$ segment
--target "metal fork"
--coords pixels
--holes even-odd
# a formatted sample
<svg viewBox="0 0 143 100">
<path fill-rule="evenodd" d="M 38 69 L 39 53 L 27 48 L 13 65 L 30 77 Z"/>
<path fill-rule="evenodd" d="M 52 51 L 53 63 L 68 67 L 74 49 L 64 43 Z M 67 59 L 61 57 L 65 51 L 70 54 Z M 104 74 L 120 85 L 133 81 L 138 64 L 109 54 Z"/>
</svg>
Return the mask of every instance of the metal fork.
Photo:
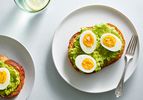
<svg viewBox="0 0 143 100">
<path fill-rule="evenodd" d="M 136 47 L 138 40 L 138 39 L 137 35 L 133 35 L 130 41 L 125 54 L 125 66 L 120 80 L 116 88 L 115 93 L 116 97 L 120 97 L 123 93 L 123 86 L 125 75 L 127 68 L 127 67 L 129 63 L 133 58 L 133 56 L 135 52 Z"/>
</svg>

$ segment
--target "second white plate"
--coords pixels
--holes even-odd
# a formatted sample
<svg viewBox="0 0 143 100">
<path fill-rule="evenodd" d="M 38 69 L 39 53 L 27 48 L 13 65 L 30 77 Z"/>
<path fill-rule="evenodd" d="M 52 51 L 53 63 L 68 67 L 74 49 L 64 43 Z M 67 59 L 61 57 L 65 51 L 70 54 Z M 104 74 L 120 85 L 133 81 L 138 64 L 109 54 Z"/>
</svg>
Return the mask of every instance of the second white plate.
<svg viewBox="0 0 143 100">
<path fill-rule="evenodd" d="M 122 13 L 111 7 L 106 6 L 102 5 L 90 5 L 78 9 L 69 14 L 63 21 L 60 25 L 58 29 L 56 31 L 53 42 L 52 49 L 53 59 L 58 72 L 66 82 L 75 88 L 81 91 L 92 93 L 96 93 L 105 92 L 114 89 L 117 85 L 120 79 L 124 66 L 124 54 L 121 59 L 115 63 L 105 68 L 101 71 L 97 73 L 89 75 L 87 75 L 77 72 L 71 65 L 68 59 L 67 52 L 68 54 L 68 46 L 70 38 L 77 32 L 79 31 L 81 27 L 93 26 L 93 25 L 101 23 L 111 23 L 117 26 L 122 32 L 125 38 L 126 42 L 126 46 L 127 46 L 130 39 L 133 34 L 137 34 L 137 33 L 133 25 L 129 19 L 124 15 Z M 129 63 L 128 69 L 126 73 L 125 80 L 126 80 L 131 76 L 134 71 L 136 67 L 137 62 L 139 53 L 139 44 L 138 44 L 136 52 L 134 58 L 130 64 Z"/>
<path fill-rule="evenodd" d="M 2 54 L 10 58 L 11 59 L 15 60 L 17 62 L 22 65 L 25 71 L 25 82 L 23 87 L 20 93 L 16 98 L 8 99 L 9 100 L 26 100 L 29 96 L 32 90 L 34 84 L 35 76 L 35 70 L 33 61 L 30 54 L 23 45 L 16 40 L 12 38 L 5 36 L 0 35 L 0 54 Z M 4 100 L 6 100 L 5 98 Z"/>
</svg>

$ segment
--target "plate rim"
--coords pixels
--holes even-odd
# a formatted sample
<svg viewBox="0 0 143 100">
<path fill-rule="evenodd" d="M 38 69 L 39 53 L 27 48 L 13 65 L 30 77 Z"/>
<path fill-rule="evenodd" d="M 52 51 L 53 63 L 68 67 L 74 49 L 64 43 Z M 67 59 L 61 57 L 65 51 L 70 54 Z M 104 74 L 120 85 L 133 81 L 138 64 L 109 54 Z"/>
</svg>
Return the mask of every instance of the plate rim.
<svg viewBox="0 0 143 100">
<path fill-rule="evenodd" d="M 118 9 L 114 7 L 110 6 L 112 5 L 100 4 L 85 4 L 87 5 L 83 5 L 72 10 L 67 14 L 65 15 L 60 23 L 56 29 L 54 33 L 53 39 L 52 42 L 52 58 L 56 69 L 61 78 L 68 84 L 75 89 L 80 91 L 82 92 L 94 94 L 95 93 L 103 93 L 111 91 L 115 89 L 116 88 L 114 88 L 107 90 L 98 92 L 90 91 L 85 91 L 76 87 L 69 82 L 67 80 L 65 77 L 63 77 L 59 71 L 57 67 L 58 67 L 55 62 L 54 51 L 53 52 L 54 48 L 54 43 L 57 31 L 67 18 L 75 12 L 79 10 L 87 7 L 91 7 L 96 6 L 102 7 L 106 8 L 104 7 L 111 9 L 117 13 L 118 13 L 124 17 L 134 29 L 135 33 L 133 34 L 137 34 L 138 38 L 138 54 L 137 63 L 135 68 L 131 74 L 127 79 L 125 79 L 124 83 L 128 81 L 128 78 L 129 80 L 137 68 L 138 63 L 139 61 L 140 55 L 139 55 L 141 50 L 140 49 L 141 45 L 140 47 L 141 43 L 140 45 L 140 34 L 138 34 L 137 28 L 136 28 L 130 18 L 123 13 Z"/>
<path fill-rule="evenodd" d="M 19 41 L 12 37 L 5 35 L 0 35 L 0 38 L 6 38 L 16 42 L 17 43 L 23 48 L 24 48 L 26 52 L 30 58 L 32 62 L 31 62 L 33 66 L 33 77 L 34 75 L 33 79 L 33 83 L 31 84 L 33 84 L 30 91 L 29 92 L 29 93 L 26 97 L 27 100 L 30 96 L 33 90 L 35 83 L 35 66 L 33 58 L 32 60 L 33 57 L 32 56 L 26 47 Z"/>
</svg>

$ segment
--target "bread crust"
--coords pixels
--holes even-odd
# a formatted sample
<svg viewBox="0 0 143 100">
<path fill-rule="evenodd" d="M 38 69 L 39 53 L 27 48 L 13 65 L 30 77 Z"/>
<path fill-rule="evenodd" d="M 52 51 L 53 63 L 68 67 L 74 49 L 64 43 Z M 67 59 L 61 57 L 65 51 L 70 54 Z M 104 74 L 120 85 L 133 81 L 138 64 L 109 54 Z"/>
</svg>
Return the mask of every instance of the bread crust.
<svg viewBox="0 0 143 100">
<path fill-rule="evenodd" d="M 123 39 L 122 43 L 122 47 L 120 53 L 118 53 L 117 57 L 114 59 L 113 59 L 107 63 L 103 65 L 102 69 L 101 70 L 111 64 L 115 62 L 120 59 L 123 54 L 125 47 L 125 40 L 121 31 L 114 25 L 110 23 L 107 23 L 109 26 L 114 27 L 119 34 L 122 38 Z M 73 48 L 75 46 L 73 45 L 76 40 L 80 34 L 80 32 L 78 32 L 74 34 L 71 38 L 69 42 L 68 49 L 69 50 Z M 77 67 L 74 67 L 74 65 L 71 60 L 69 56 L 68 57 L 70 61 L 70 62 L 75 69 L 80 72 L 81 72 L 83 73 L 85 72 L 80 71 Z M 90 73 L 85 73 L 86 74 L 92 74 Z M 96 73 L 94 72 L 96 71 L 92 72 L 93 73 Z M 92 27 L 87 27 L 90 28 Z"/>
<path fill-rule="evenodd" d="M 22 66 L 13 60 L 12 60 L 7 57 L 3 55 L 0 55 L 0 60 L 3 61 L 4 61 L 4 63 L 13 67 L 14 67 L 14 69 L 18 71 L 20 76 L 20 83 L 14 92 L 13 91 L 10 95 L 2 97 L 1 95 L 0 97 L 5 98 L 12 98 L 17 96 L 20 92 L 24 84 L 25 76 L 25 72 Z"/>
</svg>

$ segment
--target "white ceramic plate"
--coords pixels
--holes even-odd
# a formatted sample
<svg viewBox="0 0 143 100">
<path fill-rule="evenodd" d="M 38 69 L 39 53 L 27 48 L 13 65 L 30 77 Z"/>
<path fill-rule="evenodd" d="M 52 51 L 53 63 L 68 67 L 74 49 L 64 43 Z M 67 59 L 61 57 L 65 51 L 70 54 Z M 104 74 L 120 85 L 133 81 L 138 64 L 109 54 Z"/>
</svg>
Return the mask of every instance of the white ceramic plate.
<svg viewBox="0 0 143 100">
<path fill-rule="evenodd" d="M 24 67 L 26 77 L 25 78 L 25 83 L 23 88 L 20 93 L 16 98 L 12 99 L 7 99 L 10 100 L 26 100 L 30 94 L 32 90 L 34 82 L 35 77 L 35 73 L 34 64 L 31 57 L 29 53 L 23 45 L 14 39 L 13 39 L 9 37 L 0 35 L 0 54 L 1 54 L 5 55 L 14 60 L 20 64 Z M 4 100 L 6 100 L 5 98 Z"/>
<path fill-rule="evenodd" d="M 85 6 L 81 8 L 77 9 L 71 13 L 65 18 L 56 31 L 55 34 L 53 41 L 52 49 L 53 59 L 56 67 L 59 73 L 66 82 L 78 90 L 90 93 L 99 93 L 109 91 L 115 88 L 117 85 L 120 79 L 121 75 L 123 71 L 124 63 L 124 56 L 123 54 L 122 58 L 115 63 L 105 68 L 101 71 L 97 73 L 88 75 L 77 72 L 71 65 L 68 59 L 67 52 L 68 54 L 68 46 L 70 38 L 77 32 L 79 31 L 81 27 L 92 26 L 96 24 L 103 23 L 111 23 L 117 26 L 122 32 L 126 41 L 126 48 L 132 35 L 137 33 L 133 25 L 129 19 L 124 15 L 120 12 L 115 9 L 114 8 L 103 5 L 88 5 L 90 6 Z M 129 64 L 127 72 L 126 71 L 125 81 L 132 75 L 136 67 L 137 62 L 139 53 L 139 44 L 138 44 L 136 52 L 134 58 L 130 64 Z"/>
</svg>

